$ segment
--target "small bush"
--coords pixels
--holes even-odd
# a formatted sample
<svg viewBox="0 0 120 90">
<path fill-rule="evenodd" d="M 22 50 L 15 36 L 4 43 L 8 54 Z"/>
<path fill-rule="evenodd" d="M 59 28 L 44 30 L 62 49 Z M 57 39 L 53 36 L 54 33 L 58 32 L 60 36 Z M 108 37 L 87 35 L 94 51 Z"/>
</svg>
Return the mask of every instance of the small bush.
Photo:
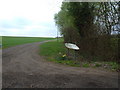
<svg viewBox="0 0 120 90">
<path fill-rule="evenodd" d="M 100 64 L 95 64 L 96 67 L 100 67 L 102 65 Z"/>
<path fill-rule="evenodd" d="M 90 65 L 86 63 L 81 66 L 85 67 L 90 67 Z"/>
</svg>

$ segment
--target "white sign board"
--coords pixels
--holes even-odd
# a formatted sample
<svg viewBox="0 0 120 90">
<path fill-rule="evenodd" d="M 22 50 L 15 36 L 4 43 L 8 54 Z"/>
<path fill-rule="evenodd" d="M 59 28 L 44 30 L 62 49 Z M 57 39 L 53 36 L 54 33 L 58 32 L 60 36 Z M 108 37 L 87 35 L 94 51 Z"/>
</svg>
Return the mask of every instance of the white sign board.
<svg viewBox="0 0 120 90">
<path fill-rule="evenodd" d="M 77 45 L 70 43 L 65 43 L 65 46 L 70 49 L 79 50 L 79 47 Z"/>
</svg>

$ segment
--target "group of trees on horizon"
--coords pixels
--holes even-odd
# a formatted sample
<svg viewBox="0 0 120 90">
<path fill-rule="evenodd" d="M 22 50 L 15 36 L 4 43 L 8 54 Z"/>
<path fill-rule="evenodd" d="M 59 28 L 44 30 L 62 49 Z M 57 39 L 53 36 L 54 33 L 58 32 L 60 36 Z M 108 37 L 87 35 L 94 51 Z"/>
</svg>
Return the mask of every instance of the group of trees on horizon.
<svg viewBox="0 0 120 90">
<path fill-rule="evenodd" d="M 118 51 L 119 47 L 118 42 L 119 38 L 116 36 L 119 36 L 119 34 L 115 35 L 110 34 L 115 31 L 118 32 L 119 32 L 120 28 L 120 2 L 63 2 L 61 8 L 61 10 L 57 13 L 54 15 L 55 22 L 64 39 L 64 42 L 74 43 L 78 45 L 80 48 L 79 54 L 89 58 L 89 60 L 98 58 L 102 60 L 116 60 L 120 59 L 120 57 L 118 57 Z"/>
</svg>

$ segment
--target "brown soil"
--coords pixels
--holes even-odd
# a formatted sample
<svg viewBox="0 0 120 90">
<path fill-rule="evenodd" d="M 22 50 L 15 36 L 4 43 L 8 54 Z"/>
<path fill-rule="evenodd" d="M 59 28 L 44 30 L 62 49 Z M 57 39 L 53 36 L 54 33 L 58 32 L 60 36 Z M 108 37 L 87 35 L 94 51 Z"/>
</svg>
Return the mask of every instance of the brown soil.
<svg viewBox="0 0 120 90">
<path fill-rule="evenodd" d="M 118 73 L 116 72 L 112 72 L 104 70 L 98 69 L 89 68 L 73 67 L 68 66 L 46 61 L 43 57 L 39 55 L 39 45 L 45 42 L 38 42 L 36 43 L 35 43 L 20 45 L 13 47 L 5 49 L 2 52 L 2 73 L 3 71 L 2 78 L 2 87 L 5 88 L 118 88 Z"/>
</svg>

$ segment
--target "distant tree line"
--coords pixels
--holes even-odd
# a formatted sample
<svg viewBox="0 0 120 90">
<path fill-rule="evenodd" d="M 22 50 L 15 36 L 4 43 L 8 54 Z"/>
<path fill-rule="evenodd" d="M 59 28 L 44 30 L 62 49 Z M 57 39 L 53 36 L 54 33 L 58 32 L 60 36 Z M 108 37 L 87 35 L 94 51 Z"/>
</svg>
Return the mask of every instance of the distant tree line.
<svg viewBox="0 0 120 90">
<path fill-rule="evenodd" d="M 79 53 L 79 55 L 83 55 L 87 60 L 106 60 L 104 61 L 117 60 L 117 62 L 120 58 L 118 54 L 118 51 L 119 47 L 118 42 L 119 38 L 117 37 L 120 35 L 111 35 L 112 32 L 115 31 L 119 32 L 120 28 L 120 2 L 63 2 L 61 8 L 61 10 L 54 16 L 55 22 L 62 35 L 64 39 L 64 42 L 68 42 L 77 44 L 80 48 Z"/>
</svg>

